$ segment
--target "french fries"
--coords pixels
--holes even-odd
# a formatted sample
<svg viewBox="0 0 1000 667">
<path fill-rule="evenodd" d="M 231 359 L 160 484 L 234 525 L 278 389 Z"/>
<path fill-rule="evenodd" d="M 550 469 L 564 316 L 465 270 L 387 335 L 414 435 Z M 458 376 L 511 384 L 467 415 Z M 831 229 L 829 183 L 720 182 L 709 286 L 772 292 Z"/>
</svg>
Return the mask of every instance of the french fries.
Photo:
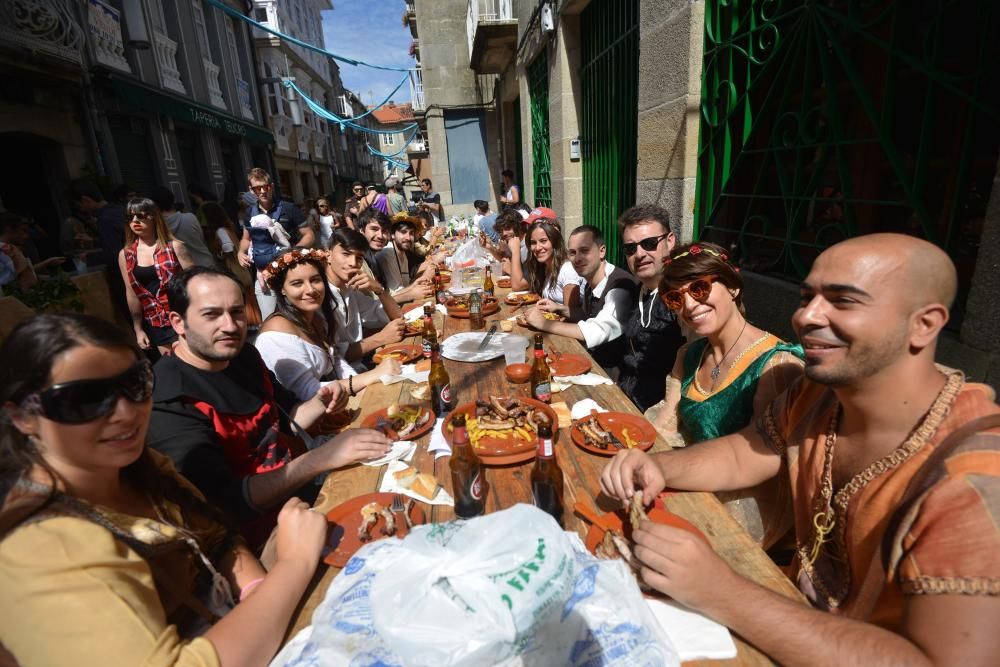
<svg viewBox="0 0 1000 667">
<path fill-rule="evenodd" d="M 624 427 L 622 430 L 622 439 L 627 449 L 631 449 L 636 447 L 638 443 L 635 439 L 633 439 L 629 433 L 628 428 Z"/>
<path fill-rule="evenodd" d="M 474 448 L 480 449 L 479 440 L 486 437 L 504 440 L 512 438 L 526 442 L 534 442 L 537 436 L 531 429 L 524 427 L 518 427 L 496 430 L 479 428 L 477 418 L 468 415 L 466 421 L 466 426 L 470 441 Z M 453 430 L 451 423 L 449 422 L 445 428 L 450 432 Z"/>
</svg>

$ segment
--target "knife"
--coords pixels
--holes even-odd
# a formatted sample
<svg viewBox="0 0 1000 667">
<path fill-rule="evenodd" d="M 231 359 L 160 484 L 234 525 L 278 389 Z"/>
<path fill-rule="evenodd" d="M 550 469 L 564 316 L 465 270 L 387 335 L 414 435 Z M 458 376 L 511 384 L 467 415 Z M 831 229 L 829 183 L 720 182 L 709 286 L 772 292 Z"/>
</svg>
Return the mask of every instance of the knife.
<svg viewBox="0 0 1000 667">
<path fill-rule="evenodd" d="M 482 351 L 486 347 L 489 341 L 496 331 L 498 326 L 495 321 L 484 337 L 477 349 Z"/>
</svg>

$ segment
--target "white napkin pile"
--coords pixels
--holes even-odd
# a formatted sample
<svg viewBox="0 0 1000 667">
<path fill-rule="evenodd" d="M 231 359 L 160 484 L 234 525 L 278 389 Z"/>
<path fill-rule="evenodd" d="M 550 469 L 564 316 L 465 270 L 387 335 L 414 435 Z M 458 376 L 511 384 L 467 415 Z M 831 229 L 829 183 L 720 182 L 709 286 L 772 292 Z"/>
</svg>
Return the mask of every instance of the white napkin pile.
<svg viewBox="0 0 1000 667">
<path fill-rule="evenodd" d="M 379 378 L 384 385 L 389 385 L 395 383 L 407 381 L 416 383 L 427 382 L 429 375 L 429 371 L 415 371 L 416 364 L 405 364 L 401 366 L 401 373 L 398 375 L 384 375 Z"/>
<path fill-rule="evenodd" d="M 688 609 L 672 601 L 662 601 L 646 598 L 647 604 L 676 649 L 682 662 L 706 659 L 718 660 L 736 658 L 737 650 L 730 633 L 726 627 L 711 620 L 701 614 Z"/>
<path fill-rule="evenodd" d="M 428 451 L 435 454 L 435 459 L 451 455 L 452 451 L 451 446 L 442 433 L 442 426 L 444 422 L 444 417 L 437 419 L 431 434 L 431 438 L 428 444 Z"/>
<path fill-rule="evenodd" d="M 582 386 L 610 385 L 615 384 L 610 379 L 592 372 L 589 372 L 584 374 L 571 376 L 558 376 L 554 378 L 557 382 Z"/>
<path fill-rule="evenodd" d="M 392 443 L 390 451 L 384 456 L 380 458 L 368 461 L 362 461 L 363 465 L 375 467 L 381 466 L 396 460 L 411 461 L 416 449 L 416 443 L 412 441 L 397 441 Z"/>
<path fill-rule="evenodd" d="M 607 412 L 606 409 L 590 398 L 586 398 L 575 403 L 571 409 L 571 416 L 574 421 L 585 418 L 590 416 L 591 412 L 595 411 L 599 413 Z"/>
<path fill-rule="evenodd" d="M 414 308 L 403 315 L 405 322 L 414 322 L 421 319 L 423 316 L 423 307 Z M 436 304 L 435 310 L 443 315 L 447 316 L 447 308 L 442 304 Z M 429 301 L 424 305 L 430 305 Z"/>
<path fill-rule="evenodd" d="M 416 493 L 409 489 L 404 488 L 398 485 L 393 474 L 402 470 L 408 465 L 402 461 L 391 461 L 384 473 L 382 481 L 380 485 L 379 491 L 385 493 L 397 493 L 431 505 L 441 505 L 454 506 L 454 500 L 450 495 L 443 487 L 439 487 L 437 492 L 432 500 L 428 500 L 424 497 Z"/>
</svg>

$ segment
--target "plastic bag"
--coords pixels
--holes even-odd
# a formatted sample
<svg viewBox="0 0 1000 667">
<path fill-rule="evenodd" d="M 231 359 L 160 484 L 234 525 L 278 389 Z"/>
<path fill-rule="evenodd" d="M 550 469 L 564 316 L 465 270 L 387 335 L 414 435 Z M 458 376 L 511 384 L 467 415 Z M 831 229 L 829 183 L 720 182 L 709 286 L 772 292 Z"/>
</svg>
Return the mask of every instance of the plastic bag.
<svg viewBox="0 0 1000 667">
<path fill-rule="evenodd" d="M 403 540 L 385 539 L 360 549 L 332 583 L 313 617 L 313 625 L 299 633 L 276 657 L 271 666 L 296 667 L 315 665 L 389 666 L 492 665 L 536 667 L 555 665 L 601 665 L 607 667 L 679 665 L 678 655 L 645 603 L 624 562 L 599 560 L 587 553 L 577 535 L 563 531 L 549 515 L 528 504 L 479 518 L 418 527 Z"/>
<path fill-rule="evenodd" d="M 489 253 L 479 242 L 478 238 L 473 237 L 460 245 L 452 255 L 452 256 L 445 261 L 453 268 L 461 268 L 471 266 L 484 267 L 491 262 L 493 258 Z"/>
</svg>

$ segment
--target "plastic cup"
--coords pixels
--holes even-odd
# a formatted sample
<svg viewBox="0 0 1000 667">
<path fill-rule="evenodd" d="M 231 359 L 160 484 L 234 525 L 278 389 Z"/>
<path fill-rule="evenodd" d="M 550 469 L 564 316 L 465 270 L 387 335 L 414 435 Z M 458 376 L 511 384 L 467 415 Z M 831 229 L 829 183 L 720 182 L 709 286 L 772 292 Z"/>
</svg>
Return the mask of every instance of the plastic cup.
<svg viewBox="0 0 1000 667">
<path fill-rule="evenodd" d="M 526 337 L 517 335 L 508 335 L 503 337 L 502 342 L 506 365 L 525 363 L 526 355 L 526 349 L 529 341 Z"/>
</svg>

